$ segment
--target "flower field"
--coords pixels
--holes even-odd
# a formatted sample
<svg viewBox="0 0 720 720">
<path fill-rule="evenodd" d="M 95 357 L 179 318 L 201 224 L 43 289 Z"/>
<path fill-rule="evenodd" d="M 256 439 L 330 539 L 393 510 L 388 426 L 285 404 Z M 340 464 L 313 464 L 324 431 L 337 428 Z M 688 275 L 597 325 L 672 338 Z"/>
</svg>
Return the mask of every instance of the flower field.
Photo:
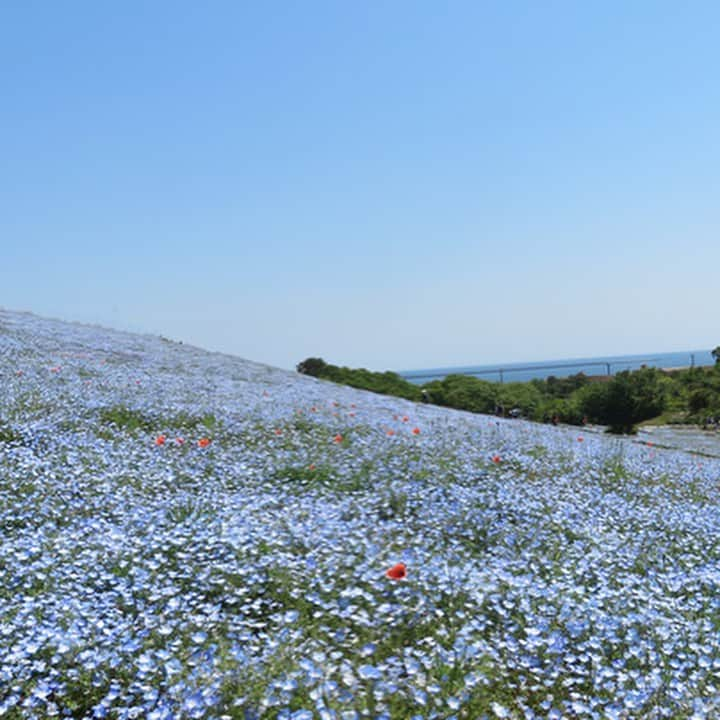
<svg viewBox="0 0 720 720">
<path fill-rule="evenodd" d="M 214 718 L 319 720 L 367 718 L 720 718 L 720 460 L 569 429 L 463 413 L 367 393 L 153 337 L 133 335 L 0 310 L 0 718 Z"/>
</svg>

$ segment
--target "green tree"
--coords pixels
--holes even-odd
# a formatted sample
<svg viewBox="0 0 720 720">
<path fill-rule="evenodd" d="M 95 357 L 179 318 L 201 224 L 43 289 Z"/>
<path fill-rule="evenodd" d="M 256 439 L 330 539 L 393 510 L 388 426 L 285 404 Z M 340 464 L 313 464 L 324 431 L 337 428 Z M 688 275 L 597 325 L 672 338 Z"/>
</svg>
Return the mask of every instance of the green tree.
<svg viewBox="0 0 720 720">
<path fill-rule="evenodd" d="M 300 373 L 361 389 L 383 394 L 392 395 L 420 402 L 422 396 L 420 388 L 393 372 L 374 372 L 363 368 L 355 369 L 333 365 L 319 358 L 308 358 L 296 365 L 296 370 Z"/>
<path fill-rule="evenodd" d="M 617 433 L 632 433 L 637 423 L 658 416 L 665 410 L 668 384 L 673 383 L 655 368 L 644 368 L 634 372 L 624 371 L 614 376 L 612 380 L 606 383 L 594 383 L 578 390 L 579 408 L 590 420 L 609 426 L 609 431 Z"/>
<path fill-rule="evenodd" d="M 440 380 L 434 381 L 423 386 L 427 393 L 432 403 L 449 407 L 481 413 L 493 413 L 497 402 L 498 388 L 496 384 L 470 376 L 458 374 L 451 374 Z"/>
<path fill-rule="evenodd" d="M 315 377 L 320 377 L 328 366 L 323 359 L 311 357 L 300 362 L 296 367 L 297 372 Z"/>
<path fill-rule="evenodd" d="M 525 383 L 521 382 L 513 382 L 501 385 L 498 387 L 498 401 L 504 408 L 506 412 L 515 409 L 520 409 L 524 417 L 535 418 L 537 410 L 541 406 L 543 399 L 543 395 L 541 391 L 537 386 L 530 382 Z"/>
</svg>

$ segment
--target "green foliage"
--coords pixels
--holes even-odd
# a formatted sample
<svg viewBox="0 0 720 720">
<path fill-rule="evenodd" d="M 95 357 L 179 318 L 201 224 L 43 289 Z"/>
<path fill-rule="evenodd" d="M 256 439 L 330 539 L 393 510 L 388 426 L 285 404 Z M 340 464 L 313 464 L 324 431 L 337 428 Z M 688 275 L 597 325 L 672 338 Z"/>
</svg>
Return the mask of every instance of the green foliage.
<svg viewBox="0 0 720 720">
<path fill-rule="evenodd" d="M 167 511 L 167 517 L 175 524 L 180 524 L 188 520 L 193 520 L 205 515 L 209 515 L 209 508 L 206 507 L 196 499 L 191 497 L 191 498 L 181 500 L 170 507 Z"/>
<path fill-rule="evenodd" d="M 617 374 L 607 383 L 594 383 L 584 387 L 578 391 L 579 408 L 592 421 L 609 426 L 610 431 L 616 433 L 632 433 L 637 423 L 660 415 L 666 407 L 667 389 L 669 380 L 661 371 L 654 368 L 643 368 L 634 372 L 624 371 Z"/>
<path fill-rule="evenodd" d="M 491 413 L 495 411 L 498 395 L 498 386 L 493 383 L 470 376 L 457 374 L 451 374 L 440 380 L 434 381 L 423 386 L 426 391 L 431 402 L 439 405 L 481 413 Z"/>
<path fill-rule="evenodd" d="M 499 386 L 498 395 L 499 404 L 503 407 L 506 412 L 516 408 L 522 411 L 522 415 L 531 418 L 535 418 L 543 403 L 543 393 L 532 383 L 514 382 Z"/>
<path fill-rule="evenodd" d="M 272 477 L 275 482 L 305 485 L 312 484 L 330 484 L 333 479 L 333 474 L 330 468 L 326 466 L 322 466 L 318 468 L 307 466 L 289 466 L 278 469 Z"/>
<path fill-rule="evenodd" d="M 212 414 L 207 414 L 199 418 L 199 424 L 203 426 L 208 430 L 213 430 L 217 424 L 217 418 Z"/>
<path fill-rule="evenodd" d="M 322 377 L 323 373 L 327 368 L 328 366 L 322 358 L 308 358 L 296 365 L 296 369 L 298 373 L 309 375 L 315 377 Z"/>
<path fill-rule="evenodd" d="M 720 365 L 716 364 L 713 368 L 696 367 L 669 373 L 671 381 L 668 390 L 668 409 L 672 412 L 676 422 L 693 423 L 704 425 L 708 419 L 720 417 Z"/>
<path fill-rule="evenodd" d="M 169 417 L 151 416 L 140 411 L 121 405 L 117 405 L 107 408 L 102 408 L 99 412 L 101 423 L 131 432 L 139 431 L 148 432 L 156 432 L 170 428 L 188 431 L 196 430 L 209 431 L 213 430 L 217 423 L 215 416 L 209 413 L 201 416 L 193 415 L 185 411 L 180 411 Z"/>
<path fill-rule="evenodd" d="M 714 348 L 711 352 L 711 354 L 715 360 L 716 365 L 720 365 L 720 345 Z"/>
<path fill-rule="evenodd" d="M 115 427 L 133 432 L 137 430 L 141 430 L 150 432 L 157 427 L 153 419 L 139 411 L 120 405 L 116 405 L 109 408 L 102 408 L 98 414 L 102 423 L 117 426 Z"/>
<path fill-rule="evenodd" d="M 0 443 L 21 443 L 24 438 L 8 424 L 0 420 Z"/>
<path fill-rule="evenodd" d="M 567 398 L 562 398 L 556 397 L 544 398 L 531 419 L 540 422 L 551 422 L 555 417 L 559 423 L 578 425 L 582 424 L 585 415 L 582 410 L 578 401 L 577 391 Z"/>
<path fill-rule="evenodd" d="M 551 376 L 543 380 L 538 379 L 532 380 L 530 384 L 534 386 L 540 391 L 543 396 L 554 398 L 566 398 L 576 391 L 590 382 L 589 378 L 583 373 L 579 373 L 565 378 L 558 378 Z"/>
<path fill-rule="evenodd" d="M 408 507 L 408 497 L 406 493 L 402 492 L 398 492 L 391 488 L 383 504 L 381 504 L 378 510 L 378 516 L 382 521 L 399 518 L 403 518 Z"/>
<path fill-rule="evenodd" d="M 696 388 L 689 393 L 688 400 L 688 409 L 691 414 L 696 414 L 709 408 L 713 400 L 713 395 L 712 391 L 706 388 Z"/>
<path fill-rule="evenodd" d="M 678 375 L 676 385 L 678 389 L 677 394 L 680 398 L 680 406 L 688 412 L 684 421 L 704 424 L 708 418 L 720 418 L 720 365 L 716 364 L 712 369 L 695 368 L 684 372 Z"/>
<path fill-rule="evenodd" d="M 420 401 L 422 397 L 421 390 L 418 386 L 407 381 L 396 373 L 388 371 L 384 372 L 374 372 L 363 368 L 359 369 L 353 369 L 329 364 L 318 358 L 309 358 L 296 366 L 299 372 L 353 387 L 378 393 L 396 396 L 415 401 Z"/>
<path fill-rule="evenodd" d="M 392 372 L 381 373 L 331 365 L 318 358 L 309 358 L 297 366 L 300 372 L 354 387 L 417 401 L 424 400 L 439 405 L 479 413 L 515 413 L 532 420 L 542 422 L 558 421 L 562 423 L 580 425 L 587 420 L 609 426 L 611 432 L 632 433 L 637 423 L 663 416 L 671 421 L 705 424 L 709 418 L 720 418 L 720 361 L 712 368 L 694 368 L 669 372 L 646 367 L 636 371 L 623 371 L 610 379 L 590 378 L 581 373 L 565 378 L 550 377 L 544 380 L 498 384 L 467 375 L 453 374 L 418 387 Z M 720 356 L 720 346 L 713 353 L 717 361 Z"/>
</svg>

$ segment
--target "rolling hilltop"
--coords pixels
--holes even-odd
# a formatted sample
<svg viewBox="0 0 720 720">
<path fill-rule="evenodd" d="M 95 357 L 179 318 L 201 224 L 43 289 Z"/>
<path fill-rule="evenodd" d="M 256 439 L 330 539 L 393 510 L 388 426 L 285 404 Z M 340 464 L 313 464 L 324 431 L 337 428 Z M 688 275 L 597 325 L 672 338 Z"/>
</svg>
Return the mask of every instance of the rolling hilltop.
<svg viewBox="0 0 720 720">
<path fill-rule="evenodd" d="M 367 718 L 716 718 L 720 712 L 720 461 L 570 429 L 471 414 L 373 394 L 165 340 L 0 311 L 0 718 L 282 718 L 295 720 Z"/>
</svg>

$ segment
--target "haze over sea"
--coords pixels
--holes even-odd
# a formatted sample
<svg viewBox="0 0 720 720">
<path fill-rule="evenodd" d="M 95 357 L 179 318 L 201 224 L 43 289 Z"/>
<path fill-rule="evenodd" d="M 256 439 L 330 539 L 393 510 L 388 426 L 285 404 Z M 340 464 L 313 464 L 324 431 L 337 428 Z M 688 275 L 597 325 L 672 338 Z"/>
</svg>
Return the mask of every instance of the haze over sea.
<svg viewBox="0 0 720 720">
<path fill-rule="evenodd" d="M 714 359 L 709 350 L 694 350 L 690 351 L 652 353 L 640 355 L 627 355 L 564 359 L 532 362 L 438 368 L 400 371 L 400 375 L 413 383 L 422 384 L 455 373 L 470 375 L 489 381 L 512 382 L 522 382 L 554 376 L 559 378 L 573 375 L 581 372 L 590 376 L 613 374 L 625 370 L 636 370 L 644 365 L 663 369 L 714 365 Z"/>
</svg>

